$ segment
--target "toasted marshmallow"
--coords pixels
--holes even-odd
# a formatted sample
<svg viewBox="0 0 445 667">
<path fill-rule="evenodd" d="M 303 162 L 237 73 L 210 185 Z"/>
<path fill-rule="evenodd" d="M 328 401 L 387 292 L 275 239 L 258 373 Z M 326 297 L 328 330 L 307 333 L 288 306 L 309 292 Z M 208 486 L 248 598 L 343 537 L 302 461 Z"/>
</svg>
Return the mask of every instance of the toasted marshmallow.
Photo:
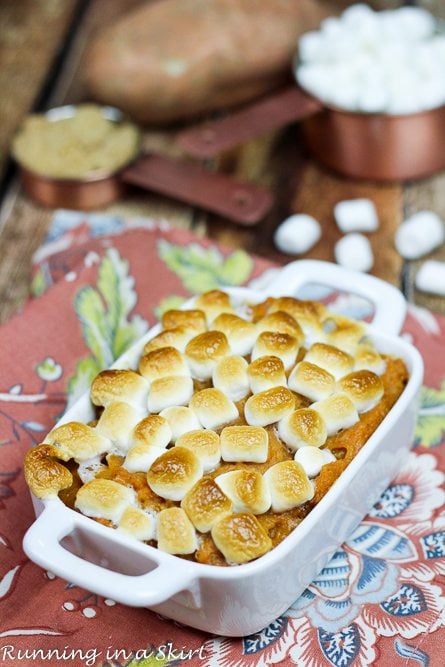
<svg viewBox="0 0 445 667">
<path fill-rule="evenodd" d="M 33 447 L 27 451 L 24 463 L 24 471 L 26 481 L 32 492 L 37 498 L 44 499 L 57 497 L 57 494 L 62 490 L 71 486 L 73 482 L 73 477 L 68 468 L 61 464 L 57 459 L 68 460 L 71 455 L 52 445 L 48 444 L 42 444 Z"/>
<path fill-rule="evenodd" d="M 230 354 L 230 348 L 225 334 L 219 331 L 208 331 L 194 337 L 186 346 L 185 354 L 193 377 L 202 380 L 210 379 L 214 369 L 219 360 Z"/>
<path fill-rule="evenodd" d="M 152 540 L 155 535 L 155 520 L 153 516 L 134 506 L 128 506 L 125 510 L 119 522 L 118 530 L 138 540 L 145 541 Z"/>
<path fill-rule="evenodd" d="M 217 433 L 211 430 L 204 429 L 190 431 L 180 436 L 176 442 L 176 446 L 184 447 L 191 450 L 198 458 L 201 462 L 204 472 L 212 471 L 219 463 L 221 458 L 220 439 Z"/>
<path fill-rule="evenodd" d="M 142 442 L 141 444 L 133 445 L 128 451 L 124 460 L 123 467 L 130 472 L 147 472 L 155 461 L 166 451 L 164 448 Z"/>
<path fill-rule="evenodd" d="M 278 426 L 278 433 L 281 440 L 293 450 L 306 446 L 311 446 L 317 448 L 325 444 L 327 437 L 327 429 L 323 419 L 318 412 L 310 408 L 303 408 L 297 410 L 279 421 Z"/>
<path fill-rule="evenodd" d="M 300 345 L 303 343 L 304 339 L 303 331 L 298 323 L 291 314 L 284 311 L 276 311 L 268 314 L 257 322 L 257 330 L 258 334 L 267 331 L 282 333 L 285 333 L 297 339 Z"/>
<path fill-rule="evenodd" d="M 183 353 L 189 341 L 196 335 L 196 331 L 190 327 L 190 329 L 183 325 L 164 330 L 155 336 L 145 344 L 143 352 L 144 355 L 149 353 L 154 350 L 166 347 L 173 347 Z"/>
<path fill-rule="evenodd" d="M 199 459 L 191 450 L 184 447 L 175 447 L 164 452 L 152 465 L 147 474 L 147 483 L 154 492 L 161 497 L 169 500 L 180 501 L 192 487 L 203 475 L 203 468 Z"/>
<path fill-rule="evenodd" d="M 288 381 L 288 385 L 290 389 L 314 401 L 320 400 L 327 397 L 333 393 L 335 389 L 335 379 L 329 372 L 322 368 L 306 361 L 302 361 L 295 366 L 290 375 Z"/>
<path fill-rule="evenodd" d="M 263 478 L 268 488 L 271 498 L 271 508 L 273 512 L 284 512 L 300 505 L 312 499 L 314 495 L 314 488 L 303 468 L 298 462 L 292 461 L 282 461 L 270 467 L 264 474 Z"/>
<path fill-rule="evenodd" d="M 170 507 L 159 512 L 158 517 L 157 533 L 158 539 L 158 548 L 163 551 L 172 554 L 191 554 L 198 548 L 198 544 L 195 530 L 185 511 L 179 507 Z"/>
<path fill-rule="evenodd" d="M 368 343 L 363 343 L 358 346 L 354 359 L 355 361 L 354 366 L 354 370 L 370 370 L 378 375 L 382 375 L 385 371 L 386 367 L 386 362 L 372 345 Z"/>
<path fill-rule="evenodd" d="M 99 472 L 106 469 L 106 466 L 102 462 L 102 456 L 97 456 L 89 459 L 78 464 L 77 473 L 79 477 L 84 484 L 89 481 L 95 478 Z"/>
<path fill-rule="evenodd" d="M 190 408 L 193 410 L 202 426 L 207 429 L 214 429 L 233 421 L 238 418 L 239 414 L 236 406 L 220 389 L 212 388 L 208 388 L 197 392 L 193 395 L 190 401 Z"/>
<path fill-rule="evenodd" d="M 351 373 L 340 380 L 338 384 L 340 390 L 346 394 L 351 400 L 359 413 L 367 412 L 375 406 L 382 398 L 384 393 L 384 389 L 382 381 L 378 375 L 368 370 L 359 370 Z"/>
<path fill-rule="evenodd" d="M 114 524 L 118 524 L 120 519 L 128 505 L 132 504 L 135 499 L 135 493 L 133 489 L 108 479 L 94 479 L 84 485 L 78 490 L 75 503 L 75 507 L 85 515 L 94 518 L 101 518 L 109 520 Z"/>
<path fill-rule="evenodd" d="M 271 305 L 270 312 L 283 311 L 291 315 L 299 324 L 307 341 L 311 344 L 317 341 L 324 340 L 324 333 L 322 327 L 321 320 L 324 316 L 326 310 L 323 304 L 317 302 L 300 300 L 293 297 L 281 297 L 274 300 L 273 304 Z"/>
<path fill-rule="evenodd" d="M 172 436 L 172 432 L 168 421 L 161 416 L 152 414 L 147 416 L 138 423 L 134 429 L 133 434 L 133 445 L 149 445 L 161 448 L 165 448 L 171 440 Z"/>
<path fill-rule="evenodd" d="M 171 442 L 175 443 L 180 436 L 189 431 L 201 429 L 201 425 L 195 413 L 189 407 L 177 406 L 167 408 L 161 411 L 160 416 L 166 419 L 171 429 L 172 434 L 171 438 Z"/>
<path fill-rule="evenodd" d="M 222 313 L 214 320 L 211 326 L 212 330 L 222 331 L 226 336 L 233 354 L 243 356 L 250 354 L 258 334 L 254 324 L 236 315 L 229 313 Z"/>
<path fill-rule="evenodd" d="M 94 405 L 106 407 L 111 403 L 117 401 L 122 401 L 127 403 L 140 410 L 145 410 L 148 391 L 148 385 L 144 378 L 137 373 L 131 370 L 122 370 L 112 369 L 103 371 L 96 376 L 92 383 L 90 395 L 91 400 Z"/>
<path fill-rule="evenodd" d="M 114 402 L 105 408 L 97 424 L 96 429 L 100 434 L 112 441 L 115 447 L 122 451 L 127 451 L 131 447 L 133 431 L 136 425 L 141 419 L 141 413 L 132 406 L 123 402 Z"/>
<path fill-rule="evenodd" d="M 265 426 L 278 421 L 291 413 L 295 407 L 295 397 L 291 391 L 285 387 L 278 386 L 256 394 L 250 397 L 246 402 L 244 410 L 244 414 L 247 424 L 254 426 Z"/>
<path fill-rule="evenodd" d="M 316 477 L 320 472 L 323 466 L 337 460 L 330 450 L 326 449 L 320 449 L 308 446 L 309 447 L 302 447 L 296 451 L 294 458 L 303 468 L 308 477 L 311 478 Z"/>
<path fill-rule="evenodd" d="M 221 443 L 221 455 L 223 460 L 227 462 L 250 462 L 263 463 L 267 461 L 268 455 L 268 435 L 266 430 L 261 427 L 241 425 L 225 427 L 222 431 L 220 437 Z"/>
<path fill-rule="evenodd" d="M 248 513 L 239 513 L 224 517 L 215 523 L 212 528 L 211 533 L 214 542 L 216 546 L 221 552 L 229 563 L 233 563 L 240 564 L 248 562 L 261 556 L 270 550 L 273 545 L 271 540 L 266 532 L 256 518 Z"/>
<path fill-rule="evenodd" d="M 206 329 L 206 318 L 204 312 L 201 310 L 193 309 L 187 310 L 171 309 L 162 314 L 162 323 L 163 329 L 171 329 L 179 326 L 183 326 L 190 330 L 194 330 L 196 334 L 204 332 Z"/>
<path fill-rule="evenodd" d="M 44 444 L 54 445 L 73 458 L 79 462 L 87 460 L 107 452 L 111 446 L 110 440 L 94 428 L 78 422 L 69 422 L 54 429 L 46 436 Z"/>
<path fill-rule="evenodd" d="M 169 407 L 187 405 L 192 397 L 194 389 L 192 377 L 181 376 L 171 376 L 163 377 L 153 381 L 151 384 L 148 396 L 148 410 L 152 413 L 158 413 Z"/>
<path fill-rule="evenodd" d="M 333 346 L 322 343 L 315 343 L 308 351 L 303 360 L 309 362 L 328 371 L 336 380 L 352 371 L 354 363 L 353 358 L 345 352 Z"/>
<path fill-rule="evenodd" d="M 328 436 L 333 435 L 339 431 L 351 427 L 360 420 L 356 409 L 353 403 L 347 394 L 339 392 L 321 401 L 312 404 L 311 408 L 319 413 L 326 425 Z"/>
<path fill-rule="evenodd" d="M 139 364 L 139 371 L 144 378 L 150 383 L 157 379 L 169 376 L 190 376 L 190 370 L 183 355 L 175 347 L 164 347 L 152 351 L 142 357 Z"/>
<path fill-rule="evenodd" d="M 281 359 L 286 370 L 290 369 L 294 365 L 299 349 L 299 342 L 296 338 L 285 333 L 271 332 L 265 332 L 261 333 L 258 337 L 253 348 L 251 358 L 253 361 L 260 357 L 273 355 Z"/>
<path fill-rule="evenodd" d="M 216 521 L 232 512 L 233 506 L 232 502 L 222 491 L 213 479 L 209 477 L 203 477 L 198 481 L 182 500 L 181 505 L 197 530 L 203 533 L 209 532 Z"/>
<path fill-rule="evenodd" d="M 366 332 L 365 327 L 362 323 L 340 315 L 331 315 L 323 321 L 323 328 L 325 332 L 325 342 L 346 352 L 352 355 L 355 354 L 360 341 L 364 336 Z"/>
<path fill-rule="evenodd" d="M 247 373 L 251 390 L 254 394 L 265 391 L 274 387 L 287 385 L 287 379 L 284 367 L 283 361 L 276 356 L 268 356 L 259 357 L 251 362 L 247 369 Z"/>
<path fill-rule="evenodd" d="M 261 474 L 255 470 L 233 470 L 217 476 L 215 480 L 216 483 L 227 497 L 232 501 L 234 512 L 249 512 L 253 514 L 262 514 L 270 508 L 271 502 L 270 494 Z"/>
<path fill-rule="evenodd" d="M 214 387 L 219 389 L 230 399 L 234 401 L 240 400 L 248 394 L 250 389 L 247 371 L 248 365 L 247 361 L 242 356 L 226 356 L 219 361 L 213 370 L 212 381 Z"/>
<path fill-rule="evenodd" d="M 234 313 L 234 310 L 231 304 L 229 295 L 227 293 L 217 290 L 213 290 L 200 295 L 195 300 L 195 306 L 204 311 L 208 325 L 222 313 Z"/>
</svg>

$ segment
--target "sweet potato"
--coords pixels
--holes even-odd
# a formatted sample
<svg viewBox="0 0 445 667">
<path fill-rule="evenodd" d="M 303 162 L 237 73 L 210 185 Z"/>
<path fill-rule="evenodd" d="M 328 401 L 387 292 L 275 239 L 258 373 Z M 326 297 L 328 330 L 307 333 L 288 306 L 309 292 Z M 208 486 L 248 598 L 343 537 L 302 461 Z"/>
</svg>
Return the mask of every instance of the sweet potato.
<svg viewBox="0 0 445 667">
<path fill-rule="evenodd" d="M 159 0 L 141 6 L 98 35 L 87 54 L 85 73 L 87 85 L 92 96 L 100 102 L 120 107 L 138 121 L 145 123 L 167 123 L 247 101 L 274 88 L 289 76 L 291 62 L 298 36 L 303 32 L 316 26 L 329 9 L 320 7 L 315 0 Z"/>
</svg>

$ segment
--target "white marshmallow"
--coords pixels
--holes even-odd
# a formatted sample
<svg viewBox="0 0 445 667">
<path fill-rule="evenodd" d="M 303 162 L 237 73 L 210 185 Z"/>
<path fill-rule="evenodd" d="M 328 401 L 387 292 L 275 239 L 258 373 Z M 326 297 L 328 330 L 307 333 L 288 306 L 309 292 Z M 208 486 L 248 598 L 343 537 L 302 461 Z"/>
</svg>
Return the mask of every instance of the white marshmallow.
<svg viewBox="0 0 445 667">
<path fill-rule="evenodd" d="M 181 406 L 175 406 L 164 409 L 160 414 L 160 416 L 164 417 L 168 422 L 172 432 L 172 442 L 175 442 L 180 436 L 189 431 L 201 429 L 201 426 L 196 415 L 189 407 Z"/>
<path fill-rule="evenodd" d="M 322 467 L 328 463 L 335 461 L 336 459 L 330 450 L 326 449 L 319 449 L 315 447 L 305 446 L 297 450 L 294 456 L 294 460 L 301 464 L 307 475 L 310 478 L 316 477 L 320 472 Z"/>
<path fill-rule="evenodd" d="M 310 216 L 305 214 L 295 214 L 287 218 L 275 231 L 274 240 L 276 247 L 282 252 L 289 254 L 295 254 L 299 255 L 307 252 L 317 243 L 321 236 L 321 227 L 317 220 Z"/>
<path fill-rule="evenodd" d="M 423 256 L 429 253 L 444 242 L 445 238 L 445 229 L 442 221 L 437 214 L 431 211 L 422 211 L 413 215 L 402 223 L 398 229 L 395 236 L 395 243 L 397 251 L 406 259 L 412 260 Z"/>
<path fill-rule="evenodd" d="M 445 262 L 429 260 L 423 263 L 416 276 L 415 281 L 416 288 L 421 291 L 445 297 Z"/>
<path fill-rule="evenodd" d="M 363 198 L 348 200 L 338 202 L 334 207 L 334 215 L 338 228 L 345 234 L 351 232 L 371 232 L 378 229 L 379 223 L 375 206 L 371 200 Z"/>
<path fill-rule="evenodd" d="M 372 249 L 368 239 L 360 233 L 352 233 L 346 235 L 337 242 L 334 249 L 335 258 L 337 263 L 349 269 L 357 271 L 366 272 L 372 268 L 374 260 Z"/>
</svg>

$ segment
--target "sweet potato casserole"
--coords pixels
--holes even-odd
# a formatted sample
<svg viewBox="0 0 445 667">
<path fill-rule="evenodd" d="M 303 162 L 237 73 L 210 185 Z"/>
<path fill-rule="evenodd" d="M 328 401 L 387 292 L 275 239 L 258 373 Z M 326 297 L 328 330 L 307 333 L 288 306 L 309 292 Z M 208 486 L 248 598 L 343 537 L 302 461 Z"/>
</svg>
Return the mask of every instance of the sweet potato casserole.
<svg viewBox="0 0 445 667">
<path fill-rule="evenodd" d="M 230 565 L 245 563 L 260 557 L 282 541 L 318 503 L 384 418 L 403 391 L 409 376 L 402 360 L 380 355 L 366 335 L 366 325 L 328 311 L 324 304 L 287 297 L 268 298 L 260 304 L 236 303 L 225 292 L 213 291 L 196 297 L 190 310 L 170 310 L 163 315 L 161 332 L 147 341 L 137 370 L 117 369 L 103 371 L 92 381 L 91 400 L 97 408 L 97 420 L 88 424 L 68 422 L 52 430 L 43 443 L 31 449 L 25 459 L 25 475 L 32 492 L 41 499 L 59 496 L 66 505 L 101 523 L 169 553 L 205 564 Z"/>
</svg>

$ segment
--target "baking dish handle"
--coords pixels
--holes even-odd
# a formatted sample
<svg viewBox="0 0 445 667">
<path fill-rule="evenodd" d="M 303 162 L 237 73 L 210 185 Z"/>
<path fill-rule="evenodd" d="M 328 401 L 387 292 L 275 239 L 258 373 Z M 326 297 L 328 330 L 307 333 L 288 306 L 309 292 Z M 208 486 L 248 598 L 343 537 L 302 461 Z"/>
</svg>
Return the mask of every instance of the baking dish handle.
<svg viewBox="0 0 445 667">
<path fill-rule="evenodd" d="M 141 607 L 151 607 L 164 602 L 179 592 L 190 588 L 193 582 L 194 576 L 187 572 L 187 563 L 180 567 L 172 567 L 166 562 L 160 562 L 151 553 L 147 558 L 147 568 L 154 565 L 154 569 L 139 575 L 128 575 L 91 562 L 67 550 L 60 542 L 82 524 L 82 517 L 77 518 L 73 511 L 58 506 L 58 501 L 51 501 L 27 531 L 23 541 L 24 550 L 31 560 L 71 583 L 126 605 Z M 127 538 L 108 528 L 102 531 L 103 526 L 98 525 L 93 530 L 101 533 L 100 538 L 101 549 L 105 561 L 107 554 L 106 548 L 117 550 L 122 546 L 128 553 L 129 545 Z M 139 560 L 144 557 L 139 542 L 133 546 L 138 550 Z"/>
<path fill-rule="evenodd" d="M 369 300 L 374 306 L 374 314 L 371 324 L 381 332 L 395 335 L 399 334 L 405 319 L 407 306 L 405 298 L 398 289 L 386 282 L 374 276 L 357 272 L 352 272 L 336 264 L 315 260 L 297 260 L 286 265 L 266 288 L 268 293 L 273 296 L 286 295 L 295 295 L 300 288 L 310 283 L 328 286 L 338 290 L 356 294 Z"/>
</svg>

